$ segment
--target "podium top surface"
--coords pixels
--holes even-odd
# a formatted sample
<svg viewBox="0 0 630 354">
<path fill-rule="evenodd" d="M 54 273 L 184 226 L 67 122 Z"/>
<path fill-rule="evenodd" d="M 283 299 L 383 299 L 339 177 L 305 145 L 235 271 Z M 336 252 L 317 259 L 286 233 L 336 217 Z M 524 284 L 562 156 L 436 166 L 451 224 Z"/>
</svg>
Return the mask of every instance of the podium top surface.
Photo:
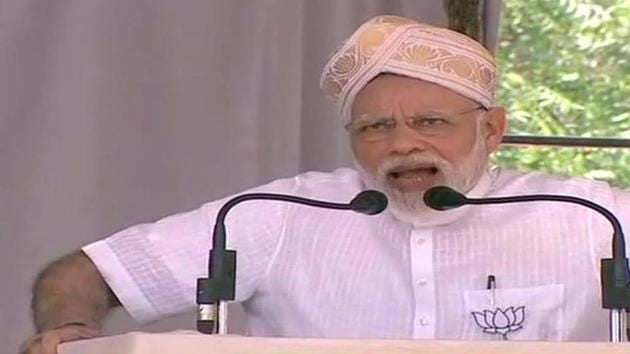
<svg viewBox="0 0 630 354">
<path fill-rule="evenodd" d="M 133 332 L 128 334 L 62 344 L 59 348 L 59 354 L 140 354 L 150 353 L 173 354 L 210 354 L 214 353 L 231 354 L 259 353 L 264 354 L 321 354 L 325 353 L 336 354 L 395 353 L 395 354 L 422 353 L 442 354 L 453 353 L 479 354 L 506 353 L 529 354 L 560 353 L 585 354 L 630 353 L 630 343 L 619 344 L 595 342 L 529 342 L 507 341 L 464 341 L 345 339 L 285 338 L 205 335 L 195 332 L 147 333 Z"/>
</svg>

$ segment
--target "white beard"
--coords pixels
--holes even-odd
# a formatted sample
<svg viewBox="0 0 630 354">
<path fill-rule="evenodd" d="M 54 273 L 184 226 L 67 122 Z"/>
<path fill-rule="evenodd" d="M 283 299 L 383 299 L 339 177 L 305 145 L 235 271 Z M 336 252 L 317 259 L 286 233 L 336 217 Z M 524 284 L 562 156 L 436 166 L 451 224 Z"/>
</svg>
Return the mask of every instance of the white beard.
<svg viewBox="0 0 630 354">
<path fill-rule="evenodd" d="M 368 188 L 379 190 L 386 194 L 389 200 L 388 208 L 396 219 L 415 225 L 425 224 L 429 220 L 443 217 L 445 212 L 438 212 L 426 206 L 422 199 L 425 190 L 406 192 L 401 191 L 390 184 L 388 178 L 389 172 L 396 168 L 415 166 L 426 163 L 435 165 L 439 171 L 441 178 L 428 188 L 438 185 L 445 185 L 465 194 L 475 186 L 488 167 L 489 157 L 482 135 L 478 134 L 475 143 L 470 153 L 462 158 L 460 162 L 451 163 L 432 153 L 425 152 L 415 153 L 404 156 L 397 156 L 385 159 L 379 166 L 375 175 L 368 173 L 355 161 L 355 166 L 361 174 Z"/>
</svg>

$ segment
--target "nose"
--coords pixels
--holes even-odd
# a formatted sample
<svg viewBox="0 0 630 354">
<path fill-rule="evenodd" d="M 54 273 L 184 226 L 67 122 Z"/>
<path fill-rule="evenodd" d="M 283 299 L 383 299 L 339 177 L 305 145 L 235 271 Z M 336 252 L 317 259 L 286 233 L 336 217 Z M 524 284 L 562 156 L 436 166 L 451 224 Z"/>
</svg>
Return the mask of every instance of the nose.
<svg viewBox="0 0 630 354">
<path fill-rule="evenodd" d="M 388 137 L 389 149 L 390 154 L 401 155 L 406 155 L 413 152 L 421 152 L 427 150 L 427 142 L 415 131 L 405 124 L 398 124 L 393 130 Z"/>
</svg>

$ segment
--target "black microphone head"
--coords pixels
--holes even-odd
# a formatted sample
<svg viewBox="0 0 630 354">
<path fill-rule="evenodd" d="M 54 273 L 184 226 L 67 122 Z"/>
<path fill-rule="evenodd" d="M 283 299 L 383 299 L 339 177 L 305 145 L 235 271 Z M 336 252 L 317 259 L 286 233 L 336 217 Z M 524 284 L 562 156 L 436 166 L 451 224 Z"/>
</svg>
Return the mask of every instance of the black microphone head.
<svg viewBox="0 0 630 354">
<path fill-rule="evenodd" d="M 351 210 L 358 212 L 363 214 L 372 215 L 378 214 L 385 210 L 388 204 L 388 200 L 386 196 L 381 192 L 374 190 L 366 190 L 361 192 L 354 197 L 349 204 Z"/>
<path fill-rule="evenodd" d="M 437 186 L 429 189 L 424 193 L 423 198 L 424 203 L 432 209 L 441 210 L 447 210 L 459 207 L 467 204 L 468 200 L 464 195 L 451 188 L 444 186 Z"/>
</svg>

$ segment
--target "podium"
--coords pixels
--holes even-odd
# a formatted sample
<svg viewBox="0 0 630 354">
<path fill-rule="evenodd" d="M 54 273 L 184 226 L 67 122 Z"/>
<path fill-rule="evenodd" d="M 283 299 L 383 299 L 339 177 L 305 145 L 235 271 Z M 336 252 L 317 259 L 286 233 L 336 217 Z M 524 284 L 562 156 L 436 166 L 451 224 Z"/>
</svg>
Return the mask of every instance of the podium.
<svg viewBox="0 0 630 354">
<path fill-rule="evenodd" d="M 204 335 L 196 332 L 176 333 L 145 333 L 133 332 L 127 334 L 62 344 L 59 348 L 59 354 L 211 354 L 219 353 L 224 354 L 373 354 L 389 353 L 396 354 L 490 354 L 497 353 L 520 354 L 556 354 L 560 353 L 583 354 L 623 354 L 630 354 L 630 343 L 572 342 L 467 341 L 409 340 L 341 339 L 250 337 Z"/>
</svg>

